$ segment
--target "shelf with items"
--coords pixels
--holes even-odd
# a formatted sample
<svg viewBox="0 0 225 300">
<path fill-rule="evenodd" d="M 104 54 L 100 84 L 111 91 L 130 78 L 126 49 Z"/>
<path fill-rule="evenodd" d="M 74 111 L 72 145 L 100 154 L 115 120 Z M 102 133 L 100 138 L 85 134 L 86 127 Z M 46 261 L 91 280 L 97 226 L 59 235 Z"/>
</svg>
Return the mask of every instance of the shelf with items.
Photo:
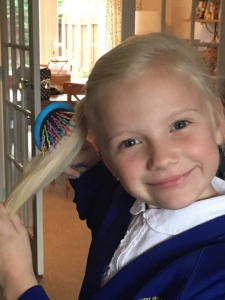
<svg viewBox="0 0 225 300">
<path fill-rule="evenodd" d="M 211 22 L 216 22 L 213 20 L 217 20 L 220 18 L 221 10 L 220 12 L 221 4 L 221 0 L 204 0 L 198 1 L 200 0 L 194 0 L 195 8 L 195 19 L 197 20 L 201 20 Z"/>
<path fill-rule="evenodd" d="M 221 21 L 218 19 L 213 19 L 209 20 L 205 19 L 195 19 L 195 22 L 204 23 L 218 23 Z"/>
<path fill-rule="evenodd" d="M 215 19 L 215 14 L 210 16 L 209 14 L 196 15 L 196 9 L 199 4 L 200 0 L 187 0 L 183 1 L 171 0 L 162 0 L 161 12 L 161 21 L 164 26 L 162 26 L 161 30 L 171 33 L 187 40 L 202 54 L 204 60 L 208 63 L 211 75 L 219 91 L 220 90 L 224 90 L 223 96 L 225 99 L 225 22 L 225 0 L 214 0 L 219 4 L 220 4 L 218 13 Z M 210 5 L 211 0 L 207 0 L 206 3 L 205 9 L 208 9 L 207 4 Z"/>
<path fill-rule="evenodd" d="M 221 21 L 222 13 L 221 15 L 222 3 L 225 0 L 203 0 L 205 1 L 192 0 L 192 7 L 190 19 L 191 24 L 190 35 L 190 40 L 193 46 L 197 48 L 209 68 L 210 74 L 212 77 L 217 78 L 218 72 L 218 60 L 219 52 L 221 51 L 220 46 L 220 30 L 221 24 L 220 26 Z M 202 41 L 196 34 L 196 25 L 198 29 L 197 23 L 204 24 L 206 29 L 212 36 L 211 40 L 207 41 L 203 39 Z"/>
</svg>

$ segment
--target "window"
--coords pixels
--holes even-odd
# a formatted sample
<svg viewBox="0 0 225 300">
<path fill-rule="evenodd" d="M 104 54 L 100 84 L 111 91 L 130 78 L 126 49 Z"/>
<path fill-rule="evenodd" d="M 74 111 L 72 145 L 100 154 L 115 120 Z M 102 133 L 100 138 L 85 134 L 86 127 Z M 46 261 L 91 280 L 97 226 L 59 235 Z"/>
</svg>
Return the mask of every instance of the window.
<svg viewBox="0 0 225 300">
<path fill-rule="evenodd" d="M 87 77 L 98 58 L 104 54 L 108 50 L 106 36 L 107 36 L 106 19 L 106 0 L 58 0 L 58 41 L 56 42 L 58 45 L 58 54 L 63 57 L 67 58 L 72 67 L 72 74 L 76 77 Z"/>
<path fill-rule="evenodd" d="M 122 0 L 40 0 L 40 61 L 41 65 L 48 65 L 52 57 L 63 56 L 69 60 L 69 64 L 73 66 L 71 75 L 74 77 L 87 77 L 90 71 L 98 58 L 121 42 Z"/>
</svg>

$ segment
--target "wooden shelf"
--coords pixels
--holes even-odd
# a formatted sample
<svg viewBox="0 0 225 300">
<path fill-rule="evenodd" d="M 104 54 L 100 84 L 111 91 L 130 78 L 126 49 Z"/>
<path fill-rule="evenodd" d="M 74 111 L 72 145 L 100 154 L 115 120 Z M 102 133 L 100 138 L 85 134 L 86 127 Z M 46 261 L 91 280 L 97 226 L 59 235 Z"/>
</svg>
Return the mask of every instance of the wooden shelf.
<svg viewBox="0 0 225 300">
<path fill-rule="evenodd" d="M 217 42 L 203 42 L 193 41 L 192 44 L 193 46 L 202 47 L 219 47 L 219 43 Z"/>
<path fill-rule="evenodd" d="M 201 19 L 195 19 L 195 22 L 204 23 L 219 23 L 220 20 L 218 19 L 211 20 Z"/>
<path fill-rule="evenodd" d="M 222 97 L 225 97 L 225 80 L 222 79 L 225 78 L 225 62 L 224 58 L 225 48 L 225 26 L 221 26 L 222 24 L 223 18 L 225 18 L 225 5 L 220 5 L 220 11 L 218 15 L 210 15 L 215 16 L 214 19 L 202 19 L 198 18 L 197 12 L 196 8 L 200 1 L 194 0 L 188 0 L 191 4 L 191 9 L 188 16 L 186 14 L 186 18 L 181 16 L 180 20 L 184 25 L 184 22 L 189 23 L 190 31 L 189 35 L 184 35 L 185 39 L 189 41 L 193 47 L 200 51 L 207 50 L 211 51 L 211 50 L 215 50 L 215 53 L 212 51 L 212 58 L 209 53 L 209 58 L 205 56 L 205 61 L 208 58 L 211 77 L 218 87 L 222 92 Z M 214 40 L 217 42 L 201 42 L 206 39 L 210 41 L 210 40 Z M 225 0 L 220 0 L 220 4 L 224 4 Z M 182 3 L 188 1 L 176 1 L 183 4 L 180 5 L 186 5 Z M 162 0 L 163 3 L 168 1 L 166 0 Z M 217 51 L 217 57 L 214 55 Z M 212 35 L 210 38 L 210 31 Z M 172 2 L 168 0 L 169 3 Z M 184 8 L 186 6 L 181 6 Z M 206 14 L 207 17 L 210 16 Z M 170 7 L 168 4 L 168 8 Z M 201 28 L 203 32 L 201 32 Z M 188 31 L 188 25 L 187 28 Z"/>
</svg>

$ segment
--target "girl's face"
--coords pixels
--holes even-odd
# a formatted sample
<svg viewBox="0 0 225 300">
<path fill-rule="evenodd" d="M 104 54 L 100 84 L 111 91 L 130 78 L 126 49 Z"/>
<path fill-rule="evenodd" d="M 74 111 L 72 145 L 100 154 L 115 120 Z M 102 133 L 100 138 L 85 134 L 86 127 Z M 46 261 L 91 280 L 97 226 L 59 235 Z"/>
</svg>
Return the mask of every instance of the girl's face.
<svg viewBox="0 0 225 300">
<path fill-rule="evenodd" d="M 161 73 L 155 74 L 147 73 L 139 79 L 134 79 L 119 85 L 108 91 L 106 97 L 102 100 L 96 117 L 97 123 L 95 127 L 97 141 L 104 161 L 115 177 L 119 178 L 123 186 L 133 197 L 143 200 L 151 207 L 161 207 L 169 209 L 177 209 L 185 207 L 198 200 L 213 197 L 216 193 L 211 184 L 212 179 L 216 173 L 219 162 L 218 145 L 222 143 L 223 138 L 221 126 L 218 120 L 214 126 L 208 109 L 200 91 L 188 77 L 172 73 Z"/>
</svg>

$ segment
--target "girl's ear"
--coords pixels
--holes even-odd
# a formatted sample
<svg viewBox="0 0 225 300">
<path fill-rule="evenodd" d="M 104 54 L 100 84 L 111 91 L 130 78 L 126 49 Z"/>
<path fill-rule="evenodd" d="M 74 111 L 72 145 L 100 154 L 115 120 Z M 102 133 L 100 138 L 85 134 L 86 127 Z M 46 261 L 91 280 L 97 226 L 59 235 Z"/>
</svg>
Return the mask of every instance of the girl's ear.
<svg viewBox="0 0 225 300">
<path fill-rule="evenodd" d="M 218 96 L 215 100 L 214 110 L 215 128 L 215 136 L 217 145 L 222 145 L 225 141 L 225 122 L 224 109 L 222 101 Z"/>
</svg>

